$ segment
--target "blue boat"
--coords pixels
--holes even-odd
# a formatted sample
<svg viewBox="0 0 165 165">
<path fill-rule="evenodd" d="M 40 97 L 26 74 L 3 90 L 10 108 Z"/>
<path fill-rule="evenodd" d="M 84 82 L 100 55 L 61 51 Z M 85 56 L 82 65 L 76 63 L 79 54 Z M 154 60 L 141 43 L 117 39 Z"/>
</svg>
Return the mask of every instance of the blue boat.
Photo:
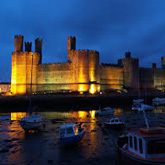
<svg viewBox="0 0 165 165">
<path fill-rule="evenodd" d="M 74 144 L 81 140 L 85 133 L 85 128 L 82 128 L 80 123 L 79 125 L 75 124 L 71 123 L 72 124 L 67 124 L 63 125 L 60 127 L 58 136 L 59 140 L 62 145 L 69 145 Z"/>
</svg>

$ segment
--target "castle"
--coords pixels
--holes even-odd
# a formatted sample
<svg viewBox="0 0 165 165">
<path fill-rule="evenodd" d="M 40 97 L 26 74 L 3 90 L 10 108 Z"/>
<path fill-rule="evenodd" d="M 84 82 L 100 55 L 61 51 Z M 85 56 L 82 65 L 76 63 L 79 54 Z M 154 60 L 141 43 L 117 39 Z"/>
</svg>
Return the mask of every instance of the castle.
<svg viewBox="0 0 165 165">
<path fill-rule="evenodd" d="M 156 64 L 154 62 L 152 68 L 139 68 L 139 60 L 131 57 L 131 53 L 126 51 L 124 59 L 119 59 L 117 64 L 99 64 L 99 52 L 92 50 L 76 50 L 76 37 L 68 37 L 68 63 L 60 63 L 42 64 L 42 40 L 38 38 L 35 41 L 35 52 L 32 52 L 31 48 L 33 44 L 29 42 L 25 42 L 25 51 L 23 51 L 23 41 L 24 37 L 20 35 L 17 35 L 14 37 L 15 41 L 15 50 L 12 54 L 12 66 L 11 87 L 11 91 L 13 95 L 20 94 L 20 95 L 38 92 L 46 92 L 69 91 L 77 91 L 81 93 L 88 92 L 92 94 L 100 91 L 104 91 L 112 89 L 123 89 L 136 90 L 140 88 L 144 88 L 164 90 L 165 78 L 165 57 L 162 57 L 162 68 L 156 68 Z"/>
</svg>

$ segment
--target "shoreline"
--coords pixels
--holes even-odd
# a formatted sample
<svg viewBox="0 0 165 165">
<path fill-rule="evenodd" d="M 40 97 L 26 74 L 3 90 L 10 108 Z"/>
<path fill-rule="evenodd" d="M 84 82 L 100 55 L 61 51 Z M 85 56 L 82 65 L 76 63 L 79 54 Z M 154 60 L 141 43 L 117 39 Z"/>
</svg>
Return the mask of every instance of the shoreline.
<svg viewBox="0 0 165 165">
<path fill-rule="evenodd" d="M 83 109 L 88 110 L 89 108 L 92 109 L 98 109 L 101 105 L 101 107 L 108 106 L 114 106 L 121 107 L 125 106 L 132 105 L 132 100 L 139 97 L 137 93 L 130 93 L 120 94 L 112 93 L 114 94 L 98 95 L 73 95 L 69 94 L 43 95 L 35 95 L 31 96 L 33 105 L 38 107 L 37 111 L 49 110 L 53 111 L 60 110 L 66 110 L 75 109 L 73 110 Z M 29 104 L 29 96 L 1 96 L 0 99 L 0 112 L 5 111 L 16 111 L 14 112 L 21 111 L 27 111 Z M 149 94 L 148 92 L 146 97 L 143 93 L 142 97 L 147 103 L 151 104 L 154 97 L 164 97 L 165 95 L 164 93 L 154 93 L 150 92 Z"/>
</svg>

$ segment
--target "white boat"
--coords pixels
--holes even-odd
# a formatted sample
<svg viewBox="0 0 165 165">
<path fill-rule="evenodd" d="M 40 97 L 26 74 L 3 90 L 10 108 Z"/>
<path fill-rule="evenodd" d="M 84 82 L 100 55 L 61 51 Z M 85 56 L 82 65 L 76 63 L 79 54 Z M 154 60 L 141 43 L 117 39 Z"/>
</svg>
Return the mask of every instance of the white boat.
<svg viewBox="0 0 165 165">
<path fill-rule="evenodd" d="M 115 110 L 110 107 L 105 107 L 105 108 L 97 110 L 95 113 L 96 116 L 109 115 L 113 115 L 115 111 Z"/>
<path fill-rule="evenodd" d="M 117 118 L 111 118 L 109 122 L 105 122 L 105 124 L 104 122 L 105 126 L 112 128 L 122 128 L 124 126 L 124 122 L 122 121 L 120 120 L 122 119 L 115 117 Z"/>
<path fill-rule="evenodd" d="M 71 123 L 72 124 L 66 124 L 61 126 L 59 130 L 58 138 L 61 144 L 64 145 L 69 145 L 74 144 L 81 140 L 85 133 L 85 128 L 83 127 L 82 129 L 81 124 L 79 125 Z"/>
<path fill-rule="evenodd" d="M 159 98 L 157 97 L 151 100 L 154 102 L 164 102 L 165 104 L 165 98 Z"/>
<path fill-rule="evenodd" d="M 155 164 L 160 165 L 164 165 L 165 163 L 165 127 L 149 127 L 151 128 L 129 129 L 126 136 L 120 137 L 118 139 L 117 143 L 119 151 L 124 155 L 129 158 L 137 162 L 151 164 L 149 165 Z"/>
<path fill-rule="evenodd" d="M 133 102 L 136 103 L 140 103 L 144 102 L 144 99 L 133 99 Z"/>
<path fill-rule="evenodd" d="M 32 114 L 32 115 L 25 117 L 20 120 L 19 121 L 20 124 L 23 129 L 27 131 L 30 130 L 34 130 L 40 128 L 42 125 L 43 127 L 44 121 L 45 118 L 40 116 L 36 114 Z"/>
<path fill-rule="evenodd" d="M 143 110 L 147 111 L 151 111 L 155 108 L 154 107 L 146 104 L 140 103 L 136 104 L 133 104 L 132 106 L 132 110 L 140 112 L 143 112 Z"/>
</svg>

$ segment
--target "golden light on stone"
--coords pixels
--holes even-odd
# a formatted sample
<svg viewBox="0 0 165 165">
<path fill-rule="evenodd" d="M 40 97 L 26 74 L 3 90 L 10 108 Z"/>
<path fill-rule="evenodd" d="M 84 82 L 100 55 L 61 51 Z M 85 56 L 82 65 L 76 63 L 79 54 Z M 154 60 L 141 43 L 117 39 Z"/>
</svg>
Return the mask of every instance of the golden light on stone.
<svg viewBox="0 0 165 165">
<path fill-rule="evenodd" d="M 32 44 L 28 42 L 25 42 L 25 52 L 23 46 L 24 40 L 23 42 L 24 37 L 20 35 L 15 35 L 15 50 L 12 54 L 12 66 L 11 87 L 11 91 L 13 95 L 25 94 L 29 94 L 31 81 L 32 79 L 32 92 L 40 92 L 51 91 L 53 92 L 65 90 L 78 91 L 81 93 L 87 92 L 94 93 L 99 89 L 96 89 L 95 85 L 90 86 L 89 82 L 93 82 L 100 83 L 99 70 L 99 54 L 97 51 L 89 50 L 76 50 L 76 41 L 75 37 L 68 37 L 68 62 L 64 63 L 41 64 L 42 58 L 42 40 L 38 39 L 35 40 L 35 52 L 31 51 Z M 30 73 L 32 69 L 32 74 Z M 32 68 L 33 65 L 33 70 Z"/>
<path fill-rule="evenodd" d="M 96 93 L 97 90 L 96 85 L 97 84 L 90 84 L 90 87 L 89 92 L 92 94 Z"/>
</svg>

